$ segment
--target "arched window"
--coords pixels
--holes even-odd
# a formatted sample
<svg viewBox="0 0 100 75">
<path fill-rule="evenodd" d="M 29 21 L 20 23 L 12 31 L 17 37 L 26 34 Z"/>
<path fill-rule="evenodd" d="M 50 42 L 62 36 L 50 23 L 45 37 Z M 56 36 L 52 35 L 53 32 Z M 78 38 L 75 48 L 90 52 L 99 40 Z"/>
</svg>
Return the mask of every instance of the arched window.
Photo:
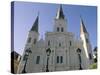
<svg viewBox="0 0 100 75">
<path fill-rule="evenodd" d="M 61 43 L 59 43 L 59 47 L 61 47 Z"/>
<path fill-rule="evenodd" d="M 59 27 L 57 27 L 57 32 L 59 32 Z"/>
<path fill-rule="evenodd" d="M 60 63 L 63 63 L 63 56 L 60 56 Z"/>
<path fill-rule="evenodd" d="M 34 39 L 34 44 L 36 44 L 36 40 L 38 39 Z"/>
<path fill-rule="evenodd" d="M 48 42 L 48 46 L 50 46 L 50 39 Z"/>
<path fill-rule="evenodd" d="M 59 56 L 57 56 L 57 63 L 59 63 Z"/>
<path fill-rule="evenodd" d="M 31 41 L 31 37 L 29 37 L 28 42 L 29 44 Z"/>
<path fill-rule="evenodd" d="M 61 32 L 63 32 L 64 31 L 62 26 L 61 28 Z"/>
<path fill-rule="evenodd" d="M 72 44 L 70 40 L 70 42 L 70 47 Z"/>
<path fill-rule="evenodd" d="M 39 64 L 40 60 L 40 56 L 37 56 L 36 63 L 37 64 Z"/>
<path fill-rule="evenodd" d="M 63 63 L 63 56 L 57 56 L 57 63 Z"/>
</svg>

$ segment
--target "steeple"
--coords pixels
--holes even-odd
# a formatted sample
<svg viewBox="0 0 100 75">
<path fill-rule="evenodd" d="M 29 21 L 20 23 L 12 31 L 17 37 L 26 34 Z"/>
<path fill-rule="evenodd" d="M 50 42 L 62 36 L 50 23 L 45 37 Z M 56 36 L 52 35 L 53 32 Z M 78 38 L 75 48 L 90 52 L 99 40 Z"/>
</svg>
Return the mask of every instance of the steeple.
<svg viewBox="0 0 100 75">
<path fill-rule="evenodd" d="M 89 69 L 89 65 L 93 63 L 93 57 L 91 44 L 89 40 L 89 34 L 86 29 L 83 21 L 81 17 L 80 21 L 81 25 L 80 34 L 80 38 L 82 42 L 85 54 L 87 59 L 86 64 L 87 62 L 87 66 Z"/>
<path fill-rule="evenodd" d="M 38 27 L 39 21 L 38 23 L 39 17 L 39 15 L 38 15 L 30 31 L 33 31 L 38 32 Z"/>
<path fill-rule="evenodd" d="M 80 22 L 81 20 L 80 24 L 81 23 L 80 33 L 88 33 L 85 26 L 82 18 L 80 16 Z"/>
<path fill-rule="evenodd" d="M 56 19 L 62 19 L 60 18 L 64 19 L 63 8 L 62 10 L 62 6 L 61 4 L 57 12 Z"/>
</svg>

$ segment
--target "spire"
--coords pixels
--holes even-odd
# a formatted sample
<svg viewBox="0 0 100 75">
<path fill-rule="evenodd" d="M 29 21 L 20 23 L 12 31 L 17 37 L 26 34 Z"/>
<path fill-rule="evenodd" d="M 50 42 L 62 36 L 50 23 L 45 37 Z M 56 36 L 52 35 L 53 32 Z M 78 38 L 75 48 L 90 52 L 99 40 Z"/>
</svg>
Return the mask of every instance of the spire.
<svg viewBox="0 0 100 75">
<path fill-rule="evenodd" d="M 62 10 L 62 6 L 61 4 L 57 12 L 56 19 L 62 19 L 60 18 L 64 19 L 63 8 Z"/>
<path fill-rule="evenodd" d="M 81 19 L 81 15 L 80 17 L 81 21 L 80 19 L 81 23 L 81 26 L 80 33 L 88 33 L 85 26 L 82 18 Z"/>
<path fill-rule="evenodd" d="M 38 27 L 39 21 L 38 23 L 39 17 L 39 12 L 38 15 L 30 31 L 33 31 L 38 32 Z"/>
</svg>

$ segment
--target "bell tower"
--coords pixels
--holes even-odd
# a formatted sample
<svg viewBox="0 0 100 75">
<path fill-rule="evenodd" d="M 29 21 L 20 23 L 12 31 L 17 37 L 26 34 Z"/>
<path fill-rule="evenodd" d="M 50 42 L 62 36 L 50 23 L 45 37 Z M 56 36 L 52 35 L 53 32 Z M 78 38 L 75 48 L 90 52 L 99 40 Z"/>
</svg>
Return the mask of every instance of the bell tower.
<svg viewBox="0 0 100 75">
<path fill-rule="evenodd" d="M 26 47 L 32 47 L 32 45 L 35 45 L 38 40 L 39 34 L 38 29 L 39 17 L 38 15 L 37 17 L 31 29 L 30 29 L 27 41 L 26 45 L 28 46 Z"/>
<path fill-rule="evenodd" d="M 39 32 L 38 32 L 38 23 L 40 23 L 38 21 L 39 20 L 39 14 L 36 19 L 35 22 L 33 24 L 32 28 L 30 30 L 28 35 L 28 38 L 26 42 L 26 45 L 25 45 L 24 52 L 19 65 L 17 73 L 25 73 L 26 71 L 25 71 L 25 68 L 26 68 L 26 63 L 31 52 L 32 53 L 32 48 L 37 43 L 38 40 L 38 37 L 39 37 Z M 26 57 L 26 55 L 28 56 Z M 30 53 L 29 52 L 30 52 Z M 28 54 L 28 55 L 27 55 Z"/>
<path fill-rule="evenodd" d="M 93 56 L 91 44 L 89 38 L 89 33 L 87 31 L 82 18 L 80 18 L 80 25 L 81 23 L 80 32 L 80 37 L 82 41 L 83 45 L 83 47 L 85 51 L 86 56 L 89 62 L 89 64 L 92 64 L 93 62 Z"/>
</svg>

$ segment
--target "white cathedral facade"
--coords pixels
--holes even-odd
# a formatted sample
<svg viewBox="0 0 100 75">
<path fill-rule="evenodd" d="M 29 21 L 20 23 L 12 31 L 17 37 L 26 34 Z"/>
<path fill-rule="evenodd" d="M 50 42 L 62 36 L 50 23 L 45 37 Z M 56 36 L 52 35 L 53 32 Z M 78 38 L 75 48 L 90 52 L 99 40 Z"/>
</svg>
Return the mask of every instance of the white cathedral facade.
<svg viewBox="0 0 100 75">
<path fill-rule="evenodd" d="M 56 18 L 54 20 L 54 24 L 53 31 L 51 32 L 46 32 L 44 41 L 43 39 L 40 39 L 39 41 L 38 23 L 39 25 L 39 14 L 37 17 L 30 31 L 29 32 L 27 41 L 25 47 L 24 52 L 19 65 L 18 72 L 19 73 L 26 73 L 43 72 L 62 71 L 85 69 L 89 69 L 90 64 L 94 63 L 93 62 L 93 56 L 91 46 L 89 39 L 89 34 L 86 29 L 83 21 L 81 17 L 80 20 L 80 39 L 77 39 L 75 38 L 73 33 L 67 31 L 67 24 L 63 11 L 62 7 L 61 5 L 58 9 L 56 16 Z"/>
</svg>

